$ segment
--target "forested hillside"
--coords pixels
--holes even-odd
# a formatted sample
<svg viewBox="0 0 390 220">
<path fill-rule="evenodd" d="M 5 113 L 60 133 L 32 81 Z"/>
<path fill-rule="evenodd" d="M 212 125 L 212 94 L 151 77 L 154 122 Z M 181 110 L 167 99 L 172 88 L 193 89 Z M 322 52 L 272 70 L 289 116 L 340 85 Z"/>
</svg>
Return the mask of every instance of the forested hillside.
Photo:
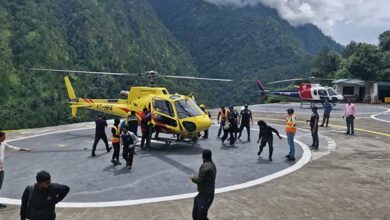
<svg viewBox="0 0 390 220">
<path fill-rule="evenodd" d="M 1 84 L 0 129 L 9 129 L 53 125 L 70 122 L 66 91 L 63 82 L 63 74 L 44 73 L 30 71 L 30 67 L 60 68 L 86 70 L 138 72 L 154 69 L 163 73 L 176 74 L 192 74 L 197 73 L 191 62 L 191 55 L 180 46 L 156 17 L 148 2 L 138 0 L 116 1 L 76 0 L 62 1 L 56 0 L 16 1 L 0 0 L 0 70 Z M 123 77 L 89 76 L 79 74 L 72 79 L 78 97 L 118 97 L 119 91 L 146 82 L 140 79 Z M 168 86 L 170 91 L 188 93 L 195 91 L 197 96 L 213 99 L 213 95 L 205 89 L 197 89 L 203 86 L 197 82 L 169 81 L 163 81 L 162 84 Z M 94 116 L 89 110 L 81 111 L 81 120 L 91 120 Z"/>
<path fill-rule="evenodd" d="M 110 1 L 92 0 L 33 0 L 29 1 L 19 0 L 12 1 L 0 0 L 0 129 L 12 129 L 43 126 L 90 120 L 97 116 L 89 110 L 81 111 L 79 119 L 70 119 L 66 93 L 63 81 L 63 74 L 30 71 L 32 67 L 102 71 L 129 72 L 137 73 L 149 70 L 156 70 L 163 74 L 178 75 L 199 75 L 207 77 L 232 78 L 234 83 L 217 83 L 175 80 L 160 80 L 159 85 L 166 86 L 170 92 L 189 93 L 193 91 L 199 103 L 204 103 L 211 108 L 223 104 L 239 104 L 260 102 L 255 80 L 261 79 L 266 81 L 310 74 L 313 56 L 326 46 L 333 51 L 340 51 L 340 46 L 328 37 L 324 36 L 318 28 L 312 25 L 294 27 L 279 17 L 275 10 L 261 6 L 240 8 L 218 7 L 200 0 L 125 0 Z M 146 80 L 139 78 L 99 76 L 78 74 L 71 77 L 78 97 L 103 98 L 117 98 L 120 90 L 129 89 L 130 86 L 146 84 Z"/>
</svg>

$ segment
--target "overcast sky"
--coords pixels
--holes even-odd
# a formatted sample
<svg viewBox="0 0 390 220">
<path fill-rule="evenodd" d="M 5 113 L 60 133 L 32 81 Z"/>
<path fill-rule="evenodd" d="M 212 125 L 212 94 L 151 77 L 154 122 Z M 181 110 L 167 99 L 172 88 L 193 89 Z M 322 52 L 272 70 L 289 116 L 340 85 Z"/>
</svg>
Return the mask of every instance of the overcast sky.
<svg viewBox="0 0 390 220">
<path fill-rule="evenodd" d="M 293 25 L 299 25 L 307 23 L 312 23 L 321 28 L 324 33 L 331 36 L 338 42 L 345 45 L 351 41 L 364 42 L 374 44 L 378 44 L 378 35 L 386 30 L 390 30 L 390 0 L 203 0 L 219 5 L 226 5 L 238 7 L 254 5 L 261 3 L 272 8 L 276 9 L 281 17 L 287 20 Z"/>
</svg>

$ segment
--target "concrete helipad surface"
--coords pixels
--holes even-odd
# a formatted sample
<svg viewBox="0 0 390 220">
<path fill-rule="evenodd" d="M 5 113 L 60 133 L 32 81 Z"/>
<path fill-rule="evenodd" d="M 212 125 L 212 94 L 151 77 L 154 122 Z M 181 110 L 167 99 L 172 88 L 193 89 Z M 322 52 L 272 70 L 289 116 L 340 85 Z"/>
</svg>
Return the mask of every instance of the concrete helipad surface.
<svg viewBox="0 0 390 220">
<path fill-rule="evenodd" d="M 344 220 L 389 219 L 390 213 L 390 156 L 388 111 L 390 105 L 367 105 L 357 104 L 358 115 L 355 121 L 355 136 L 345 135 L 345 120 L 341 116 L 345 105 L 339 104 L 332 113 L 329 128 L 320 128 L 320 151 L 311 151 L 312 160 L 295 172 L 284 175 L 263 184 L 217 194 L 209 212 L 209 219 L 227 220 L 238 219 L 340 219 Z M 110 219 L 186 220 L 191 218 L 193 199 L 189 197 L 183 197 L 183 199 L 121 207 L 57 208 L 57 219 L 77 219 L 81 220 Z M 104 154 L 104 147 L 100 144 L 98 148 L 101 156 L 95 159 L 89 158 L 90 149 L 84 152 L 83 147 L 76 149 L 83 162 L 73 166 L 82 166 L 90 161 L 96 164 L 95 176 L 104 175 L 112 179 L 132 175 L 139 169 L 140 159 L 164 155 L 153 159 L 167 169 L 176 171 L 178 178 L 174 181 L 189 184 L 190 192 L 195 192 L 195 186 L 183 180 L 190 171 L 197 170 L 200 164 L 199 153 L 192 150 L 180 150 L 181 154 L 172 152 L 169 148 L 137 155 L 135 159 L 134 169 L 131 173 L 120 173 L 121 168 L 117 170 L 103 171 L 109 165 L 110 155 Z M 299 103 L 260 105 L 250 106 L 256 120 L 263 119 L 281 131 L 286 108 L 293 107 L 298 115 L 299 129 L 296 139 L 307 145 L 311 144 L 308 124 L 304 122 L 311 114 L 310 110 L 299 108 Z M 21 158 L 27 160 L 28 155 L 43 154 L 62 160 L 59 155 L 68 153 L 40 152 L 37 148 L 38 153 L 7 153 L 5 182 L 0 194 L 3 198 L 6 194 L 5 188 L 18 182 L 8 178 L 22 178 L 16 175 L 36 163 L 46 168 L 44 161 L 32 161 L 27 166 Z M 81 128 L 86 125 L 92 129 L 93 123 L 71 125 L 9 132 L 7 137 L 14 138 L 56 131 Z M 248 158 L 249 163 L 253 163 L 252 155 L 257 150 L 254 142 L 250 145 L 244 144 L 236 149 L 224 150 L 216 143 L 214 149 L 221 148 L 218 152 L 233 159 L 230 154 L 242 153 L 244 158 Z M 218 178 L 232 179 L 236 176 L 224 176 L 223 172 L 230 172 L 230 170 L 222 167 L 236 168 L 233 166 L 242 166 L 243 160 L 233 161 L 230 166 L 225 165 L 229 161 L 216 158 L 218 171 L 217 182 L 222 184 Z M 86 133 L 77 133 L 72 136 L 58 138 L 56 150 L 65 150 L 69 147 L 60 142 L 64 139 L 89 139 L 93 134 L 93 130 L 85 130 Z M 19 219 L 19 205 L 8 205 L 7 209 L 0 209 L 0 219 Z M 265 159 L 257 166 L 262 170 L 279 164 L 275 155 L 274 162 L 269 164 Z M 61 172 L 52 176 L 56 182 L 69 181 L 61 177 Z M 65 202 L 76 201 L 71 188 L 71 193 Z M 189 162 L 178 158 L 190 156 L 196 161 Z M 287 148 L 283 139 L 275 148 Z M 157 178 L 147 177 L 152 181 L 160 181 L 161 175 Z M 215 109 L 210 112 L 215 120 L 217 113 Z M 81 179 L 83 174 L 72 174 L 76 178 Z M 300 160 L 283 171 L 290 169 L 298 164 Z M 89 148 L 92 140 L 84 144 Z M 32 182 L 34 177 L 29 177 L 28 184 Z M 18 185 L 23 189 L 26 183 Z M 46 146 L 42 143 L 35 146 Z M 323 109 L 319 109 L 320 117 Z M 115 176 L 115 171 L 121 174 Z M 10 167 L 17 165 L 17 169 Z M 109 184 L 116 184 L 112 180 Z M 75 190 L 79 186 L 72 186 Z M 80 180 L 80 184 L 86 184 Z"/>
<path fill-rule="evenodd" d="M 285 156 L 288 152 L 288 146 L 285 140 L 274 139 L 274 147 L 273 162 L 268 161 L 268 148 L 265 149 L 261 157 L 257 157 L 258 147 L 257 141 L 258 131 L 252 130 L 252 142 L 238 141 L 233 148 L 227 144 L 223 145 L 220 140 L 216 138 L 217 126 L 213 126 L 210 130 L 210 139 L 200 139 L 196 144 L 185 144 L 179 143 L 164 147 L 163 143 L 153 143 L 154 150 L 148 151 L 137 150 L 135 155 L 133 169 L 129 170 L 122 165 L 115 166 L 110 163 L 112 152 L 107 153 L 102 142 L 98 145 L 97 157 L 91 157 L 91 148 L 94 138 L 94 129 L 87 129 L 50 134 L 8 142 L 16 146 L 27 146 L 33 149 L 33 153 L 10 153 L 6 155 L 7 167 L 6 177 L 1 195 L 8 198 L 19 199 L 26 185 L 31 184 L 34 180 L 36 172 L 43 169 L 49 171 L 53 177 L 53 181 L 69 185 L 72 190 L 64 201 L 69 202 L 100 202 L 130 200 L 161 197 L 196 192 L 196 187 L 187 177 L 193 173 L 197 172 L 201 162 L 201 150 L 207 148 L 213 150 L 213 157 L 218 169 L 218 177 L 216 183 L 217 188 L 227 187 L 243 183 L 266 176 L 287 168 L 295 163 L 286 160 Z M 299 160 L 302 154 L 302 148 L 297 144 L 297 159 Z M 243 140 L 247 139 L 247 133 L 243 133 Z M 285 133 L 280 126 L 281 134 Z"/>
</svg>

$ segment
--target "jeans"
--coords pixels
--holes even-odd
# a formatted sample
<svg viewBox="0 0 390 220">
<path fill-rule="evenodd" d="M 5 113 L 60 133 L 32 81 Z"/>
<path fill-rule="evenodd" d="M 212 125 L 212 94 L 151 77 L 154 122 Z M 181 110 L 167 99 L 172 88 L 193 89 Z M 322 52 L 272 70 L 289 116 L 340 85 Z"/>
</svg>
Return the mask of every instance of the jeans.
<svg viewBox="0 0 390 220">
<path fill-rule="evenodd" d="M 216 136 L 220 137 L 222 131 L 225 124 L 225 121 L 221 121 L 220 124 L 219 130 L 218 131 L 218 135 Z"/>
<path fill-rule="evenodd" d="M 319 146 L 319 142 L 318 129 L 318 125 L 315 127 L 311 128 L 312 141 L 312 145 L 311 146 L 315 147 L 313 148 L 318 148 Z M 314 129 L 314 133 L 313 131 Z"/>
<path fill-rule="evenodd" d="M 355 117 L 352 115 L 346 117 L 347 130 L 347 134 L 354 134 L 354 121 Z"/>
<path fill-rule="evenodd" d="M 287 133 L 287 139 L 290 149 L 290 150 L 289 154 L 290 158 L 295 158 L 295 151 L 294 138 L 295 134 L 289 133 Z"/>
</svg>

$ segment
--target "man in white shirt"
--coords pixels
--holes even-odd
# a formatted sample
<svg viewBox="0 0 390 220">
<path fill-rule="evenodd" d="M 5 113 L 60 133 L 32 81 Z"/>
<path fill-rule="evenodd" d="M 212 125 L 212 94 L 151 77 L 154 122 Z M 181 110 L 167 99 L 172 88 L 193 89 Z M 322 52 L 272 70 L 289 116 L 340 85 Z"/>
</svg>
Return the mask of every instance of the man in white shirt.
<svg viewBox="0 0 390 220">
<path fill-rule="evenodd" d="M 0 131 L 0 189 L 1 189 L 4 177 L 4 158 L 5 150 L 14 151 L 23 151 L 30 152 L 31 150 L 32 149 L 24 148 L 20 148 L 12 146 L 4 142 L 6 138 L 6 134 L 5 133 Z M 1 204 L 0 203 L 0 208 L 5 208 L 6 206 L 7 205 Z"/>
</svg>

